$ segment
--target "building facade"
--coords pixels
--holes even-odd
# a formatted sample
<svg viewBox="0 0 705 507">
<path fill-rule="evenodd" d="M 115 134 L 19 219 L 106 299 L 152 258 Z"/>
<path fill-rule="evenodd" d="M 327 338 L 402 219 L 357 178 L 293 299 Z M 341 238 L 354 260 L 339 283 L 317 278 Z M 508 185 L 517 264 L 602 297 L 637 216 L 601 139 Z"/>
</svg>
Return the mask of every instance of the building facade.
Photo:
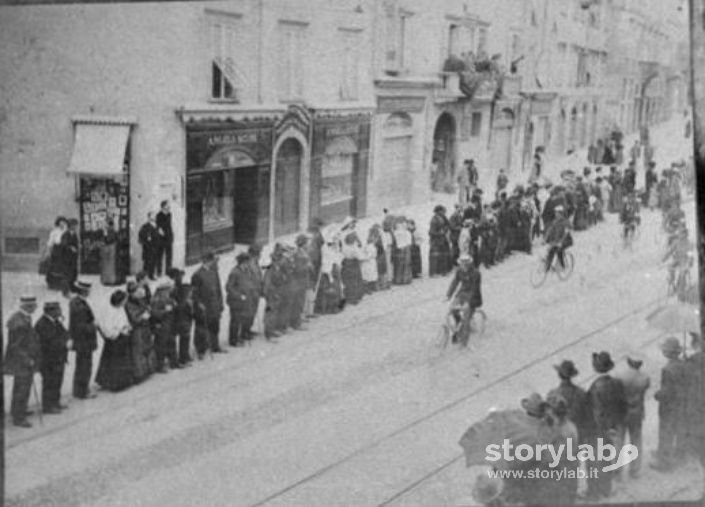
<svg viewBox="0 0 705 507">
<path fill-rule="evenodd" d="M 268 241 L 303 230 L 317 217 L 329 222 L 431 200 L 434 191 L 453 191 L 464 159 L 475 159 L 482 185 L 491 189 L 500 168 L 519 181 L 530 174 L 534 150 L 541 145 L 554 158 L 588 146 L 612 123 L 631 128 L 644 119 L 659 122 L 678 109 L 684 98 L 676 69 L 665 69 L 678 40 L 678 19 L 663 28 L 652 15 L 650 23 L 670 36 L 654 40 L 646 52 L 642 38 L 619 46 L 635 7 L 624 0 L 445 0 L 232 0 L 128 4 L 101 3 L 2 7 L 0 19 L 0 139 L 2 247 L 4 267 L 34 269 L 56 214 L 79 218 L 82 244 L 81 267 L 84 272 L 96 272 L 101 230 L 112 219 L 125 245 L 122 256 L 132 272 L 140 267 L 139 228 L 164 199 L 172 201 L 175 264 L 195 263 L 206 249 L 226 250 L 237 244 Z M 609 68 L 623 73 L 609 78 Z"/>
</svg>

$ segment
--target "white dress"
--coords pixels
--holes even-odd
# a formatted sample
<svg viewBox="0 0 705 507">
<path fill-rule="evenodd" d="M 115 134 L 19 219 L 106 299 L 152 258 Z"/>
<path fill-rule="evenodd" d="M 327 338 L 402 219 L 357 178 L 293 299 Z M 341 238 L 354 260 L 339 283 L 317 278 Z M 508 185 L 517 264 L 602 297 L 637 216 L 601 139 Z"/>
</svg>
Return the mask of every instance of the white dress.
<svg viewBox="0 0 705 507">
<path fill-rule="evenodd" d="M 363 248 L 361 264 L 362 277 L 365 282 L 375 282 L 378 280 L 377 259 L 377 249 L 374 243 L 367 243 Z"/>
</svg>

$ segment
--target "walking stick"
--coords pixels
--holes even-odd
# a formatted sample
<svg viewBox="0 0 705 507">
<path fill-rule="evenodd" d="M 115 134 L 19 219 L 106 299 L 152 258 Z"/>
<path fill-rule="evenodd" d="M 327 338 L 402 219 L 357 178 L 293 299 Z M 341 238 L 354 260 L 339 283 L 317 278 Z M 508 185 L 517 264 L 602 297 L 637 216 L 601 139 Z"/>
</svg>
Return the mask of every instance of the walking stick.
<svg viewBox="0 0 705 507">
<path fill-rule="evenodd" d="M 34 372 L 32 375 L 32 391 L 36 400 L 38 408 L 39 408 L 38 413 L 40 425 L 43 426 L 43 408 L 41 404 L 41 400 L 40 400 L 34 379 Z"/>
</svg>

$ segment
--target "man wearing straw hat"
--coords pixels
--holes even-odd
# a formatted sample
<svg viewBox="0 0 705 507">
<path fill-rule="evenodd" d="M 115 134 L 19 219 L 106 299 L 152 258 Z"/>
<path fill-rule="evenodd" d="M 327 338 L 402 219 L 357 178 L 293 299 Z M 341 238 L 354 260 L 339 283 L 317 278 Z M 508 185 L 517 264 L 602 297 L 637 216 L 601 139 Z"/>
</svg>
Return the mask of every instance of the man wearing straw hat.
<svg viewBox="0 0 705 507">
<path fill-rule="evenodd" d="M 29 414 L 27 406 L 33 383 L 34 372 L 38 369 L 40 358 L 40 345 L 36 332 L 32 326 L 32 315 L 37 309 L 36 297 L 30 296 L 25 296 L 20 298 L 18 311 L 13 314 L 7 322 L 8 336 L 8 342 L 4 364 L 4 373 L 14 377 L 12 394 L 11 413 L 14 426 L 30 429 L 31 425 L 26 418 Z"/>
<path fill-rule="evenodd" d="M 97 332 L 94 314 L 87 300 L 90 293 L 91 284 L 80 280 L 76 285 L 76 296 L 69 302 L 69 333 L 71 337 L 76 358 L 73 387 L 73 396 L 80 399 L 95 398 L 96 394 L 90 394 L 89 385 L 92 372 L 92 365 L 93 353 L 97 348 Z"/>
<path fill-rule="evenodd" d="M 63 319 L 62 311 L 59 303 L 55 301 L 44 303 L 44 313 L 38 320 L 35 326 L 41 348 L 42 402 L 42 409 L 45 414 L 57 414 L 67 407 L 60 404 L 60 395 L 68 353 L 67 345 L 70 339 L 68 332 L 62 323 Z"/>
</svg>

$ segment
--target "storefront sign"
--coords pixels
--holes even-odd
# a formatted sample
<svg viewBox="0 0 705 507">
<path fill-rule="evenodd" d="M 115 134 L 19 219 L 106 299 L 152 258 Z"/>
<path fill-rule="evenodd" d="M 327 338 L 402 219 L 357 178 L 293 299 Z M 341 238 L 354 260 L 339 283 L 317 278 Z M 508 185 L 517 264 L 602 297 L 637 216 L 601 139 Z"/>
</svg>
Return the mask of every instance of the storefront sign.
<svg viewBox="0 0 705 507">
<path fill-rule="evenodd" d="M 206 126 L 200 126 L 187 130 L 187 168 L 188 172 L 205 170 L 208 163 L 214 153 L 226 147 L 237 147 L 257 164 L 265 164 L 269 162 L 271 155 L 273 130 L 271 124 L 267 127 L 235 129 L 231 128 L 224 128 L 219 125 L 210 129 Z M 234 167 L 243 166 L 241 162 L 233 161 Z M 215 169 L 224 168 L 214 166 L 209 169 Z"/>
<path fill-rule="evenodd" d="M 425 103 L 425 97 L 378 97 L 378 103 L 377 112 L 381 114 L 399 112 L 418 113 L 423 111 Z"/>
</svg>

